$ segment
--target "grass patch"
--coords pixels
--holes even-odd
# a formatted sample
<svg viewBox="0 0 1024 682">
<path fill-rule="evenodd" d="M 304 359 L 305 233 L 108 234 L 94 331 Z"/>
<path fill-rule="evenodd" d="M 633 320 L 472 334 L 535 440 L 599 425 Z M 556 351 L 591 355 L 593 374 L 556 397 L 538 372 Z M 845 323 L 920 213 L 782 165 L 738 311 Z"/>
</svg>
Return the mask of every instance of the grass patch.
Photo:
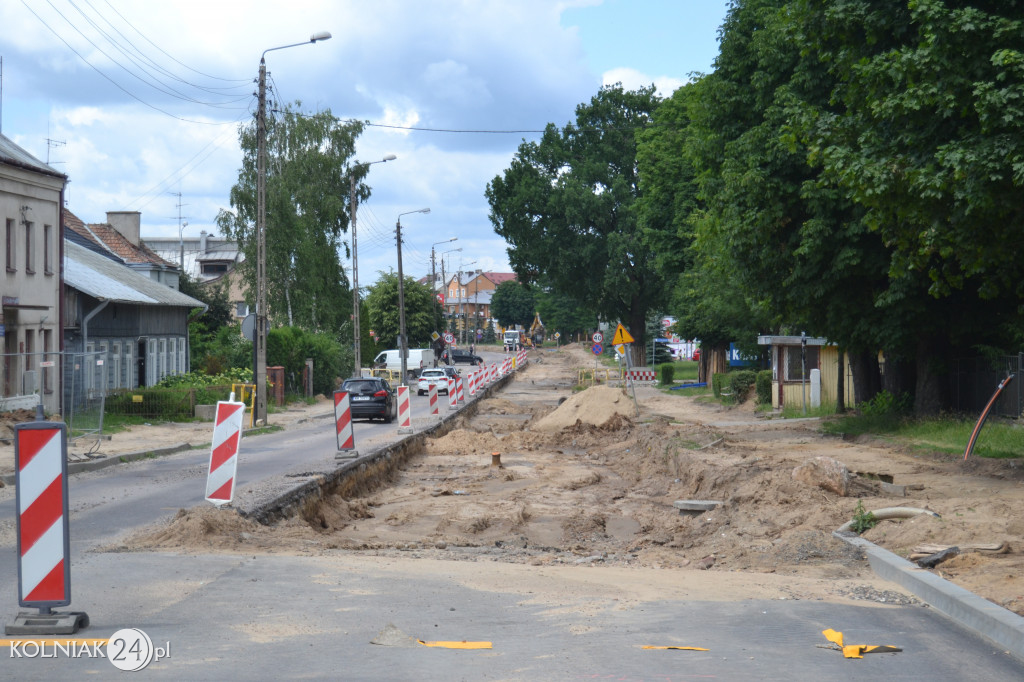
<svg viewBox="0 0 1024 682">
<path fill-rule="evenodd" d="M 791 419 L 799 418 L 824 417 L 836 414 L 836 405 L 833 403 L 825 403 L 814 409 L 809 404 L 805 415 L 802 405 L 784 405 L 781 414 L 782 418 Z"/>
<path fill-rule="evenodd" d="M 859 435 L 868 433 L 891 437 L 901 443 L 920 450 L 953 454 L 963 454 L 976 421 L 953 417 L 946 417 L 920 420 L 901 418 L 895 415 L 850 415 L 826 423 L 823 427 L 826 433 Z M 1024 456 L 1024 428 L 990 418 L 981 430 L 973 452 L 975 456 L 989 458 L 1019 458 Z"/>
<path fill-rule="evenodd" d="M 684 381 L 696 381 L 698 377 L 698 369 L 699 363 L 695 361 L 678 361 L 674 363 L 674 379 Z"/>
</svg>

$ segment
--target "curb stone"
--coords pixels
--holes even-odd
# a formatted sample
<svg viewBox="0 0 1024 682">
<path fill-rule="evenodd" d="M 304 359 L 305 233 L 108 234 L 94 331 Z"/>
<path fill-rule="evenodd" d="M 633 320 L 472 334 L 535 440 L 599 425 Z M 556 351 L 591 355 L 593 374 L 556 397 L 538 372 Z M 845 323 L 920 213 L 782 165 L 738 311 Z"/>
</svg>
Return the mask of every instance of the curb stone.
<svg viewBox="0 0 1024 682">
<path fill-rule="evenodd" d="M 1024 618 L 928 571 L 852 533 L 835 531 L 832 535 L 865 552 L 871 567 L 877 575 L 899 585 L 964 627 L 995 643 L 1019 659 L 1024 660 Z"/>
</svg>

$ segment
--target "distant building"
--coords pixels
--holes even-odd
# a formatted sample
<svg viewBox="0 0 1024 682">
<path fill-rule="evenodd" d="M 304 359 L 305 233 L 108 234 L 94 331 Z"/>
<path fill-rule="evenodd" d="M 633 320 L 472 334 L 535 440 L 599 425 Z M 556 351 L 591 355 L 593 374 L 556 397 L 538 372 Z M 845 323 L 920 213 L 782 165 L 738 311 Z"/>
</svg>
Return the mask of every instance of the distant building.
<svg viewBox="0 0 1024 682">
<path fill-rule="evenodd" d="M 232 305 L 236 318 L 241 319 L 251 312 L 247 303 L 241 273 L 237 266 L 245 260 L 243 252 L 239 249 L 237 243 L 227 238 L 213 236 L 203 230 L 199 236 L 179 239 L 171 238 L 144 238 L 144 243 L 154 252 L 165 259 L 178 263 L 181 271 L 202 285 L 213 285 L 226 284 L 228 298 Z"/>
<path fill-rule="evenodd" d="M 33 406 L 41 401 L 47 412 L 59 412 L 60 383 L 61 265 L 61 246 L 60 229 L 66 176 L 34 157 L 7 137 L 0 135 L 0 220 L 3 224 L 4 240 L 1 245 L 5 267 L 2 282 L 2 307 L 0 311 L 0 411 Z"/>
<path fill-rule="evenodd" d="M 468 272 L 459 272 L 445 283 L 443 293 L 445 297 L 444 308 L 446 316 L 455 319 L 455 329 L 461 334 L 465 328 L 471 333 L 489 324 L 493 325 L 491 313 L 491 302 L 494 291 L 501 282 L 516 280 L 514 273 L 485 272 L 480 269 Z"/>
</svg>

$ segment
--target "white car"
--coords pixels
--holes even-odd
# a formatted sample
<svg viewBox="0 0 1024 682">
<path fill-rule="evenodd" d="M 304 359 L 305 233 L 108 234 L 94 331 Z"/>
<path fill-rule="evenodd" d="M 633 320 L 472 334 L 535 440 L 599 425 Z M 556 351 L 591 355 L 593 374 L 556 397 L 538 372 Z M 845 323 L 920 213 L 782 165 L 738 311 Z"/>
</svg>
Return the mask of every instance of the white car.
<svg viewBox="0 0 1024 682">
<path fill-rule="evenodd" d="M 418 380 L 417 391 L 417 395 L 423 395 L 429 392 L 429 388 L 431 384 L 436 384 L 438 393 L 448 394 L 448 379 L 449 375 L 444 368 L 427 368 L 422 370 Z"/>
</svg>

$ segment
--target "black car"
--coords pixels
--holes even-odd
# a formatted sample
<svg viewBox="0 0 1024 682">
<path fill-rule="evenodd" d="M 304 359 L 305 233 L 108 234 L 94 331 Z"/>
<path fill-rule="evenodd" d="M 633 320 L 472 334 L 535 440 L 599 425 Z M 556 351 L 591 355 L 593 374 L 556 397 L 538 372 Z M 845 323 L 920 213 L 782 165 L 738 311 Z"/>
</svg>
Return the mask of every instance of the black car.
<svg viewBox="0 0 1024 682">
<path fill-rule="evenodd" d="M 456 364 L 463 363 L 473 365 L 482 365 L 482 357 L 463 349 L 447 349 L 441 359 L 448 364 Z"/>
<path fill-rule="evenodd" d="M 397 403 L 395 391 L 384 378 L 372 377 L 345 379 L 341 390 L 349 392 L 351 411 L 352 418 L 363 417 L 371 419 L 378 417 L 388 424 L 397 417 Z"/>
</svg>

